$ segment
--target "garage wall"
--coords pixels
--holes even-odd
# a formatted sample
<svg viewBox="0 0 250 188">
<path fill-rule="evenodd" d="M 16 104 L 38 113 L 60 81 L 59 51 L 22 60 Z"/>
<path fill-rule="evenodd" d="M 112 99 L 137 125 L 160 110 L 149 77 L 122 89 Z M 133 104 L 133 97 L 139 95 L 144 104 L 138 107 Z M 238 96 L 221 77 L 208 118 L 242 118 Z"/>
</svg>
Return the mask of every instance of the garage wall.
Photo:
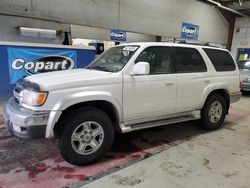
<svg viewBox="0 0 250 188">
<path fill-rule="evenodd" d="M 155 42 L 156 40 L 156 36 L 143 34 L 137 33 L 127 32 L 127 42 Z"/>
<path fill-rule="evenodd" d="M 21 36 L 19 32 L 17 31 L 16 26 L 20 26 L 34 27 L 48 29 L 70 31 L 70 28 L 68 24 L 62 24 L 56 23 L 49 21 L 40 20 L 36 19 L 24 18 L 20 17 L 6 16 L 0 15 L 0 21 L 1 25 L 0 34 L 0 41 L 5 41 L 26 42 L 47 43 L 59 44 L 63 44 L 62 43 L 64 39 L 64 34 L 63 34 L 55 39 L 34 38 Z"/>
<path fill-rule="evenodd" d="M 238 48 L 250 48 L 250 18 L 244 17 L 240 17 L 242 18 L 237 17 L 235 23 L 235 28 L 233 38 L 232 46 L 231 50 L 232 54 L 235 58 L 235 59 L 237 58 Z M 249 43 L 245 45 L 243 45 L 241 43 L 241 41 L 245 41 L 245 40 Z"/>
<path fill-rule="evenodd" d="M 228 23 L 220 13 L 214 7 L 198 1 L 192 0 L 164 0 L 146 1 L 142 0 L 132 1 L 121 0 L 121 9 L 120 28 L 129 30 L 133 29 L 139 32 L 145 32 L 149 34 L 155 34 L 161 36 L 167 36 L 171 37 L 180 38 L 181 28 L 182 22 L 188 22 L 196 24 L 200 26 L 200 32 L 199 41 L 207 41 L 221 43 L 227 43 L 228 27 Z"/>
<path fill-rule="evenodd" d="M 225 44 L 227 42 L 228 24 L 222 15 L 214 7 L 196 0 L 156 0 L 152 1 L 138 0 L 56 0 L 1 0 L 0 5 L 0 13 L 10 15 L 21 15 L 25 17 L 33 17 L 46 20 L 51 20 L 58 23 L 92 26 L 107 29 L 120 29 L 132 32 L 163 36 L 176 37 L 176 38 L 180 37 L 181 24 L 183 21 L 193 23 L 200 26 L 200 40 L 221 43 Z M 0 36 L 0 40 L 4 40 L 5 36 Z"/>
<path fill-rule="evenodd" d="M 71 25 L 71 32 L 72 38 L 77 38 L 92 39 L 108 41 L 110 40 L 110 29 L 105 29 L 93 27 L 84 26 L 76 25 Z M 127 42 L 152 42 L 156 41 L 156 36 L 144 34 L 139 33 L 127 32 Z"/>
</svg>

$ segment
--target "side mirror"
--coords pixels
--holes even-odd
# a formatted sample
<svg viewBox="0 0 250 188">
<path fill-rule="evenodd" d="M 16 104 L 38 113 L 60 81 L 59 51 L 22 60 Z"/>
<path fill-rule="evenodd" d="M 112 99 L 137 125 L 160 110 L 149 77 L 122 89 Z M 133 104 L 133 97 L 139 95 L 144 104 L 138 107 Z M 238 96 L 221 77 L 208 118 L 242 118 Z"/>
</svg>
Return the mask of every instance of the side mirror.
<svg viewBox="0 0 250 188">
<path fill-rule="evenodd" d="M 148 62 L 140 62 L 136 63 L 133 67 L 132 75 L 148 75 L 150 71 L 150 66 Z"/>
</svg>

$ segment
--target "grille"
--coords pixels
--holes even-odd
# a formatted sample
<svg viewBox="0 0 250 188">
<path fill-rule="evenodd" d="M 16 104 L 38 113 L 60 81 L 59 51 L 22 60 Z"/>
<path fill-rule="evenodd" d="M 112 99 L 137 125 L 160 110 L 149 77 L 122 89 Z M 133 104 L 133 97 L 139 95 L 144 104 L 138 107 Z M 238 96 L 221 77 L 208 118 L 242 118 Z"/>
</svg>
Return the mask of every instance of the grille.
<svg viewBox="0 0 250 188">
<path fill-rule="evenodd" d="M 20 104 L 19 99 L 15 97 L 14 96 L 14 101 L 18 104 Z"/>
<path fill-rule="evenodd" d="M 15 87 L 14 91 L 17 93 L 20 93 L 22 89 L 18 87 Z"/>
<path fill-rule="evenodd" d="M 14 90 L 13 93 L 15 102 L 19 104 L 20 104 L 20 94 L 21 90 L 22 90 L 18 84 L 17 85 Z"/>
<path fill-rule="evenodd" d="M 247 78 L 243 79 L 243 82 L 246 83 L 250 83 L 250 78 Z"/>
</svg>

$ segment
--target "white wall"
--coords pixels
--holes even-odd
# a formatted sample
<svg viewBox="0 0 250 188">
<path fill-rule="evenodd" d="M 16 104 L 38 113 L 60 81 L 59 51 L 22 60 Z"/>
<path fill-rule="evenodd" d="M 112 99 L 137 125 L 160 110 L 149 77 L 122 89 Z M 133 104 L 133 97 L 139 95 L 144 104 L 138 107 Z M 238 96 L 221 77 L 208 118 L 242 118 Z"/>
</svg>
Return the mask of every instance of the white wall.
<svg viewBox="0 0 250 188">
<path fill-rule="evenodd" d="M 110 36 L 110 35 L 109 31 L 111 30 L 100 28 L 92 27 L 77 25 L 71 25 L 70 28 L 71 28 L 71 32 L 72 38 L 92 39 L 98 40 L 102 40 L 106 41 L 109 40 Z"/>
<path fill-rule="evenodd" d="M 89 46 L 89 43 L 95 43 L 99 42 L 104 43 L 104 50 L 106 50 L 114 46 L 115 46 L 115 42 L 111 41 L 101 41 L 88 39 L 76 38 L 74 39 L 72 39 L 72 45 L 75 46 Z"/>
<path fill-rule="evenodd" d="M 48 29 L 70 31 L 70 29 L 69 25 L 65 24 L 60 24 L 48 21 L 45 21 L 34 19 L 17 17 L 7 16 L 0 15 L 0 25 L 1 23 L 0 32 L 0 41 L 5 41 L 24 42 L 28 42 L 45 43 L 62 44 L 62 43 L 64 39 L 64 34 L 63 34 L 55 39 L 34 38 L 21 36 L 19 31 L 17 31 L 16 26 L 21 26 L 34 27 Z"/>
<path fill-rule="evenodd" d="M 81 25 L 90 26 L 107 29 L 120 29 L 137 33 L 142 33 L 150 35 L 166 36 L 180 38 L 181 22 L 188 22 L 196 24 L 200 26 L 200 40 L 214 42 L 223 44 L 227 43 L 228 28 L 228 24 L 222 15 L 214 7 L 202 2 L 195 0 L 156 0 L 152 1 L 144 0 L 10 0 L 0 0 L 0 14 L 21 15 L 27 17 L 33 17 L 46 20 L 51 20 L 58 24 L 62 23 L 67 24 Z M 4 39 L 4 36 L 0 36 L 0 40 Z M 15 21 L 12 25 L 16 25 Z"/>
<path fill-rule="evenodd" d="M 110 29 L 105 29 L 94 27 L 83 26 L 77 25 L 71 25 L 71 30 L 72 38 L 94 39 L 98 40 L 109 41 L 110 39 Z M 127 32 L 127 42 L 152 42 L 156 41 L 156 37 L 152 35 L 143 34 L 139 33 Z"/>
<path fill-rule="evenodd" d="M 238 17 L 237 19 L 236 17 L 235 28 L 233 38 L 231 51 L 233 56 L 233 57 L 237 58 L 238 48 L 250 48 L 250 18 L 244 17 Z M 243 45 L 242 46 L 241 41 L 245 40 L 249 42 L 248 43 L 247 45 Z"/>
<path fill-rule="evenodd" d="M 156 40 L 156 36 L 152 35 L 143 34 L 137 33 L 127 32 L 127 42 L 155 42 Z"/>
<path fill-rule="evenodd" d="M 174 37 L 175 38 L 180 38 L 181 32 L 181 26 L 182 22 L 187 22 L 196 24 L 200 26 L 200 30 L 199 41 L 207 41 L 227 44 L 228 26 L 229 26 L 227 22 L 221 14 L 214 7 L 204 3 L 198 1 L 192 0 L 158 0 L 150 1 L 140 0 L 134 1 L 122 0 L 121 3 L 121 13 L 120 28 L 123 29 L 132 30 L 133 29 L 140 32 L 162 36 Z"/>
</svg>

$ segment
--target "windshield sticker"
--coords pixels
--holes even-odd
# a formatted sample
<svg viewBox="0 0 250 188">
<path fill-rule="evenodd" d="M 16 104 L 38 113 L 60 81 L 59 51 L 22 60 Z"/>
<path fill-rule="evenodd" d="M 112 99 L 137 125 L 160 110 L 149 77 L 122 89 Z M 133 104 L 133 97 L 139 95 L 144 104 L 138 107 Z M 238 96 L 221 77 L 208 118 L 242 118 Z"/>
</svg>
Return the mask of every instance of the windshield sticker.
<svg viewBox="0 0 250 188">
<path fill-rule="evenodd" d="M 131 46 L 127 46 L 123 48 L 123 50 L 130 51 L 134 51 L 139 47 Z"/>
</svg>

